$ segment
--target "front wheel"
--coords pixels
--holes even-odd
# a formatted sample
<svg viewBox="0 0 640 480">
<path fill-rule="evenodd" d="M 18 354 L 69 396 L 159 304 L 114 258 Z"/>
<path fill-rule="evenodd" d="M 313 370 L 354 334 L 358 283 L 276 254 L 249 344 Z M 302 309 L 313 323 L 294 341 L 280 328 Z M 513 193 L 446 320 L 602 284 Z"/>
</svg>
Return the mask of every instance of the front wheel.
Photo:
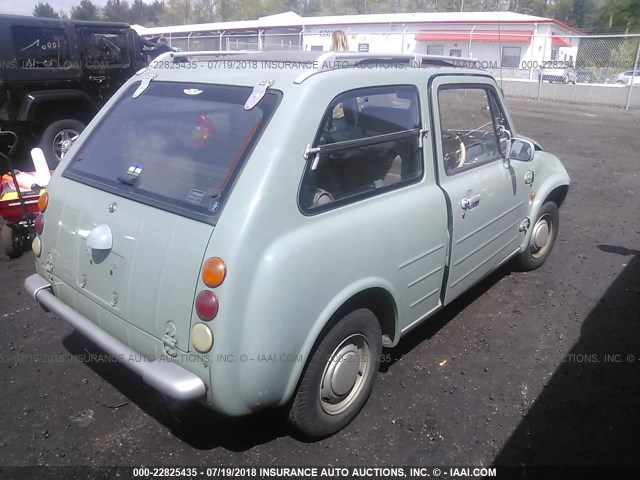
<svg viewBox="0 0 640 480">
<path fill-rule="evenodd" d="M 322 438 L 338 432 L 353 420 L 365 404 L 372 390 L 379 366 L 382 345 L 380 325 L 376 317 L 370 310 L 362 308 L 351 312 L 342 318 L 326 335 L 317 347 L 305 370 L 291 405 L 288 419 L 290 424 L 304 435 L 313 438 Z"/>
<path fill-rule="evenodd" d="M 52 122 L 43 132 L 40 143 L 40 147 L 43 151 L 50 169 L 55 169 L 85 127 L 83 123 L 74 119 L 63 119 Z"/>
<path fill-rule="evenodd" d="M 515 262 L 516 268 L 522 271 L 528 271 L 533 270 L 541 266 L 545 261 L 549 255 L 555 243 L 558 234 L 559 226 L 559 213 L 558 206 L 553 202 L 546 202 L 541 208 L 537 218 L 533 224 L 530 239 L 526 249 L 516 257 Z"/>
</svg>

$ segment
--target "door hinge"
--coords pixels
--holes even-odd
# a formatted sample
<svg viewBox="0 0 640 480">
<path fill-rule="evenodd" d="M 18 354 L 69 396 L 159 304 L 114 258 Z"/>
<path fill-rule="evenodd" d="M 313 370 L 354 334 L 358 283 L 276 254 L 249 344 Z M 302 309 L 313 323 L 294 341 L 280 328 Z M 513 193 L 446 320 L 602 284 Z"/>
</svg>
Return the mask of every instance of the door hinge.
<svg viewBox="0 0 640 480">
<path fill-rule="evenodd" d="M 528 217 L 524 219 L 520 225 L 519 230 L 521 232 L 526 232 L 530 227 L 530 220 Z"/>
<path fill-rule="evenodd" d="M 264 79 L 254 86 L 253 91 L 251 95 L 247 100 L 244 106 L 244 110 L 250 110 L 257 105 L 264 96 L 268 88 L 274 84 L 273 80 Z"/>
<path fill-rule="evenodd" d="M 156 78 L 156 74 L 149 74 L 144 77 L 143 78 L 140 84 L 133 94 L 131 98 L 138 98 L 148 87 L 151 81 Z"/>
</svg>

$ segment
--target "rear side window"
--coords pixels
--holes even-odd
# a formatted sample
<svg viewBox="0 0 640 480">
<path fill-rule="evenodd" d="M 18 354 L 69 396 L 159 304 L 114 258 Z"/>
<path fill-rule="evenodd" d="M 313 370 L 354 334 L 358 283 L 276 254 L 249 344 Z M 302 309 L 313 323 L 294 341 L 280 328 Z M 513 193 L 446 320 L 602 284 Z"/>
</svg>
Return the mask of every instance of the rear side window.
<svg viewBox="0 0 640 480">
<path fill-rule="evenodd" d="M 368 88 L 344 93 L 333 100 L 326 112 L 313 145 L 308 154 L 307 164 L 299 195 L 299 203 L 303 212 L 314 213 L 356 201 L 418 180 L 422 174 L 422 164 L 419 145 L 420 126 L 419 117 L 419 97 L 415 87 L 406 86 Z"/>
<path fill-rule="evenodd" d="M 203 221 L 214 221 L 242 164 L 277 106 L 280 94 L 269 91 L 258 105 L 247 111 L 243 106 L 253 90 L 247 87 L 219 86 L 152 82 L 138 98 L 131 98 L 138 85 L 133 85 L 109 112 L 78 151 L 65 171 L 65 176 L 120 195 Z"/>
<path fill-rule="evenodd" d="M 126 33 L 116 31 L 112 32 L 100 31 L 94 31 L 86 29 L 82 31 L 83 53 L 85 60 L 85 66 L 88 68 L 93 68 L 128 65 L 129 61 L 128 42 Z"/>
<path fill-rule="evenodd" d="M 69 46 L 67 36 L 65 30 L 58 28 L 32 27 L 21 26 L 13 26 L 11 30 L 18 64 L 22 69 L 59 68 L 70 68 L 70 63 Z"/>
</svg>

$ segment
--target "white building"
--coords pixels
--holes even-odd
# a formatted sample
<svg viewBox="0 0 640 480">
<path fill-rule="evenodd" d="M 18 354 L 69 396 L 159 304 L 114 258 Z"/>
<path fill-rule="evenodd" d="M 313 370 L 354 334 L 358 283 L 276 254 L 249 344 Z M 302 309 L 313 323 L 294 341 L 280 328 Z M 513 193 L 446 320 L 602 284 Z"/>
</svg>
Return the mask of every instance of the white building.
<svg viewBox="0 0 640 480">
<path fill-rule="evenodd" d="M 410 13 L 303 17 L 290 12 L 260 18 L 256 20 L 149 28 L 133 26 L 143 36 L 164 35 L 172 46 L 185 50 L 229 50 L 248 49 L 271 50 L 289 49 L 296 50 L 329 50 L 333 30 L 340 29 L 347 34 L 351 51 L 372 52 L 424 53 L 473 58 L 498 68 L 519 70 L 526 77 L 545 60 L 566 60 L 575 61 L 582 32 L 553 19 L 508 12 L 478 12 Z"/>
</svg>

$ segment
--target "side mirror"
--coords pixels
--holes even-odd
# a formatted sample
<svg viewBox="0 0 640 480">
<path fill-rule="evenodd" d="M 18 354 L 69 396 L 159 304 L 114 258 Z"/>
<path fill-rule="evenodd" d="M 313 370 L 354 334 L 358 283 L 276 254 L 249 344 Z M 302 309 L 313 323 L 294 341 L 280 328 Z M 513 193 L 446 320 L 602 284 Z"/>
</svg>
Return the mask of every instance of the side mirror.
<svg viewBox="0 0 640 480">
<path fill-rule="evenodd" d="M 527 140 L 522 139 L 518 138 L 511 138 L 509 146 L 508 154 L 507 158 L 510 160 L 527 162 L 531 161 L 534 157 L 535 153 L 535 148 L 533 143 Z"/>
</svg>

